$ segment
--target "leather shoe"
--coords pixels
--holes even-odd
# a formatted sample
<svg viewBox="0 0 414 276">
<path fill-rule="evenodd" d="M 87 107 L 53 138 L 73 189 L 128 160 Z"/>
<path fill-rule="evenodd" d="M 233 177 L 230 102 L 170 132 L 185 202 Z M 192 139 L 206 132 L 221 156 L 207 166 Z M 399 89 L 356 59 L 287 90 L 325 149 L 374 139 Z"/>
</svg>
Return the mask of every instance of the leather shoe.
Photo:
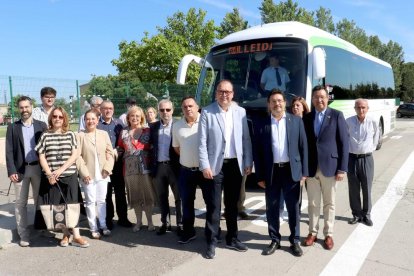
<svg viewBox="0 0 414 276">
<path fill-rule="evenodd" d="M 206 259 L 213 259 L 215 256 L 215 249 L 217 247 L 213 244 L 208 244 L 205 256 Z"/>
<path fill-rule="evenodd" d="M 365 225 L 369 226 L 373 226 L 373 223 L 371 219 L 367 217 L 364 217 L 362 221 Z"/>
<path fill-rule="evenodd" d="M 359 222 L 361 222 L 361 218 L 359 217 L 354 216 L 353 218 L 348 221 L 348 224 L 352 224 L 351 225 L 355 224 Z"/>
<path fill-rule="evenodd" d="M 269 255 L 273 254 L 276 250 L 281 248 L 280 243 L 277 241 L 272 241 L 269 246 L 264 249 L 263 248 L 262 255 Z"/>
<path fill-rule="evenodd" d="M 169 224 L 167 227 L 167 224 L 162 224 L 162 226 L 158 229 L 157 234 L 158 235 L 164 235 L 167 231 L 171 231 L 171 227 Z"/>
<path fill-rule="evenodd" d="M 226 248 L 232 249 L 240 252 L 244 252 L 248 250 L 248 247 L 239 240 L 236 238 L 232 238 L 232 240 L 226 244 Z"/>
<path fill-rule="evenodd" d="M 317 239 L 316 234 L 315 236 L 311 234 L 308 234 L 308 235 L 304 242 L 304 246 L 312 246 Z"/>
<path fill-rule="evenodd" d="M 184 231 L 183 232 L 183 228 L 180 224 L 178 227 L 177 225 L 176 231 L 178 236 L 181 237 L 182 236 Z"/>
<path fill-rule="evenodd" d="M 245 220 L 249 219 L 249 215 L 244 211 L 242 211 L 238 213 L 238 216 L 241 218 L 239 219 Z"/>
<path fill-rule="evenodd" d="M 292 252 L 293 255 L 299 257 L 303 255 L 303 252 L 299 244 L 299 242 L 298 242 L 291 244 L 290 248 Z"/>
<path fill-rule="evenodd" d="M 109 230 L 113 230 L 113 221 L 111 220 L 107 220 L 106 223 L 106 225 Z"/>
<path fill-rule="evenodd" d="M 331 236 L 327 236 L 324 241 L 324 243 L 325 249 L 330 250 L 333 248 L 334 244 L 333 240 Z"/>
</svg>

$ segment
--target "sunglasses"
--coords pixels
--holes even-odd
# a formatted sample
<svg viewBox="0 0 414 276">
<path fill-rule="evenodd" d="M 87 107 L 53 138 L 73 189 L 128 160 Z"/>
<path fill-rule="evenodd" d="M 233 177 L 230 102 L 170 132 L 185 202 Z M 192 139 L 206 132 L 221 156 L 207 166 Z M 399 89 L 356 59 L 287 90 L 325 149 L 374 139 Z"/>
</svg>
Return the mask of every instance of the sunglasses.
<svg viewBox="0 0 414 276">
<path fill-rule="evenodd" d="M 63 116 L 59 115 L 53 115 L 53 117 L 52 115 L 53 119 L 58 119 L 62 120 L 65 118 Z"/>
<path fill-rule="evenodd" d="M 166 109 L 159 109 L 160 112 L 169 112 L 173 109 L 168 108 Z"/>
</svg>

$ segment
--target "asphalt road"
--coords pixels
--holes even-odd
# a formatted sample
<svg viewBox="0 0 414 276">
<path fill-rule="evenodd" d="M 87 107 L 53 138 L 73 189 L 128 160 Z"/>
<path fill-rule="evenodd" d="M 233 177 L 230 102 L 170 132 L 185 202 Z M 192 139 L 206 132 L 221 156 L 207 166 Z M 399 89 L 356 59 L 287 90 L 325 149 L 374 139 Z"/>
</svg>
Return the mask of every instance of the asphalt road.
<svg viewBox="0 0 414 276">
<path fill-rule="evenodd" d="M 57 238 L 47 238 L 34 233 L 31 248 L 21 248 L 15 243 L 5 245 L 0 251 L 0 275 L 42 274 L 93 275 L 125 275 L 129 274 L 148 275 L 287 275 L 414 275 L 413 249 L 414 245 L 414 181 L 412 174 L 414 167 L 414 119 L 399 119 L 395 131 L 387 136 L 381 150 L 374 153 L 375 165 L 375 175 L 372 193 L 373 201 L 372 215 L 374 226 L 368 227 L 362 224 L 350 225 L 347 222 L 351 215 L 349 206 L 346 180 L 337 184 L 337 196 L 336 219 L 334 238 L 335 244 L 333 250 L 328 251 L 322 248 L 322 233 L 316 245 L 309 247 L 303 247 L 304 255 L 299 258 L 291 255 L 287 238 L 289 231 L 286 222 L 282 227 L 282 248 L 270 256 L 262 256 L 261 251 L 269 242 L 266 224 L 263 219 L 265 204 L 263 191 L 259 189 L 249 189 L 247 193 L 246 207 L 251 216 L 250 220 L 239 221 L 239 238 L 249 246 L 249 251 L 242 253 L 226 249 L 224 242 L 218 246 L 215 260 L 207 260 L 202 257 L 206 246 L 203 233 L 204 217 L 202 197 L 199 192 L 196 201 L 196 207 L 199 213 L 196 220 L 197 230 L 197 239 L 186 245 L 178 244 L 176 232 L 169 232 L 163 236 L 158 236 L 144 229 L 136 234 L 130 229 L 115 227 L 112 237 L 106 237 L 101 240 L 90 240 L 91 246 L 86 249 L 71 247 L 63 248 L 59 247 Z M 0 194 L 0 230 L 7 230 L 4 221 L 14 219 L 4 211 L 12 205 Z M 307 199 L 305 191 L 303 197 L 304 201 L 301 222 L 301 236 L 306 238 L 308 220 L 306 204 Z M 85 218 L 82 222 L 82 234 L 89 237 Z M 133 210 L 129 210 L 129 219 L 135 221 Z M 0 183 L 3 183 L 0 190 L 4 191 L 5 179 L 1 176 Z M 225 224 L 222 220 L 223 238 L 225 233 Z M 153 220 L 159 224 L 159 213 Z"/>
</svg>

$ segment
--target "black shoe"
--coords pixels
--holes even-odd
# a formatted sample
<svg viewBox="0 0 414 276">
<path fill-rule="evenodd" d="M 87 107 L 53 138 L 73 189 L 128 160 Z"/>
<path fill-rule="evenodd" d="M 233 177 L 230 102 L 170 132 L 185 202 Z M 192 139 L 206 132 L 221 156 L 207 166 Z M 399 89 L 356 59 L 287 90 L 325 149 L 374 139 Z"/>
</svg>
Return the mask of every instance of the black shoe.
<svg viewBox="0 0 414 276">
<path fill-rule="evenodd" d="M 362 221 L 365 225 L 369 226 L 373 226 L 373 223 L 371 219 L 367 217 L 364 217 Z"/>
<path fill-rule="evenodd" d="M 269 255 L 273 254 L 276 250 L 281 248 L 280 243 L 281 242 L 276 241 L 272 241 L 269 246 L 264 249 L 263 248 L 262 255 Z"/>
<path fill-rule="evenodd" d="M 299 257 L 303 255 L 303 252 L 299 244 L 299 242 L 291 244 L 290 248 L 292 252 L 293 255 Z"/>
<path fill-rule="evenodd" d="M 249 215 L 244 211 L 240 211 L 242 212 L 239 212 L 238 217 L 239 215 L 240 219 L 244 220 L 248 220 L 249 219 Z"/>
<path fill-rule="evenodd" d="M 359 217 L 354 216 L 353 218 L 348 221 L 348 224 L 352 224 L 351 225 L 355 224 L 359 222 L 361 222 L 361 218 Z"/>
<path fill-rule="evenodd" d="M 226 218 L 226 214 L 224 211 L 221 215 L 220 220 L 225 220 Z"/>
<path fill-rule="evenodd" d="M 162 224 L 162 226 L 158 229 L 157 234 L 158 235 L 164 235 L 167 231 L 171 231 L 171 227 L 169 224 L 167 227 L 167 224 Z"/>
<path fill-rule="evenodd" d="M 205 258 L 208 259 L 213 259 L 215 256 L 215 250 L 216 246 L 213 244 L 208 244 L 207 249 L 205 254 Z"/>
<path fill-rule="evenodd" d="M 112 220 L 108 220 L 110 221 L 106 221 L 106 226 L 109 230 L 113 230 L 113 225 L 114 227 L 113 222 Z"/>
<path fill-rule="evenodd" d="M 184 233 L 182 234 L 180 240 L 179 238 L 178 243 L 182 244 L 186 244 L 195 239 L 196 239 L 196 233 L 195 232 L 188 234 L 189 233 Z"/>
<path fill-rule="evenodd" d="M 128 228 L 132 227 L 134 225 L 127 219 L 123 220 L 118 220 L 117 224 L 120 226 Z"/>
<path fill-rule="evenodd" d="M 227 242 L 226 247 L 227 248 L 235 250 L 240 252 L 244 252 L 248 250 L 248 247 L 237 239 L 238 238 L 232 238 L 231 242 Z"/>
<path fill-rule="evenodd" d="M 176 231 L 178 236 L 181 237 L 184 233 L 183 228 L 180 224 L 178 227 L 177 225 Z"/>
</svg>

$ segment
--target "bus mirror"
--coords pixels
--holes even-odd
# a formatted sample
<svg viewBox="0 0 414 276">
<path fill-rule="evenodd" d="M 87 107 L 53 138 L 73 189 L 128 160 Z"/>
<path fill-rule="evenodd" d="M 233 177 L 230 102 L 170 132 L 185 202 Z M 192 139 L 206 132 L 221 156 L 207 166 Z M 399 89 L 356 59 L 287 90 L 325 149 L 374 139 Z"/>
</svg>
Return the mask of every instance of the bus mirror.
<svg viewBox="0 0 414 276">
<path fill-rule="evenodd" d="M 181 61 L 178 68 L 176 82 L 178 84 L 185 84 L 185 81 L 189 64 L 194 61 L 196 63 L 201 66 L 203 65 L 204 60 L 201 58 L 197 56 L 189 54 L 184 56 Z"/>
<path fill-rule="evenodd" d="M 320 79 L 325 78 L 326 74 L 326 70 L 325 57 L 326 57 L 325 52 L 322 48 L 315 48 L 314 47 L 312 57 L 313 55 L 313 79 Z"/>
</svg>

